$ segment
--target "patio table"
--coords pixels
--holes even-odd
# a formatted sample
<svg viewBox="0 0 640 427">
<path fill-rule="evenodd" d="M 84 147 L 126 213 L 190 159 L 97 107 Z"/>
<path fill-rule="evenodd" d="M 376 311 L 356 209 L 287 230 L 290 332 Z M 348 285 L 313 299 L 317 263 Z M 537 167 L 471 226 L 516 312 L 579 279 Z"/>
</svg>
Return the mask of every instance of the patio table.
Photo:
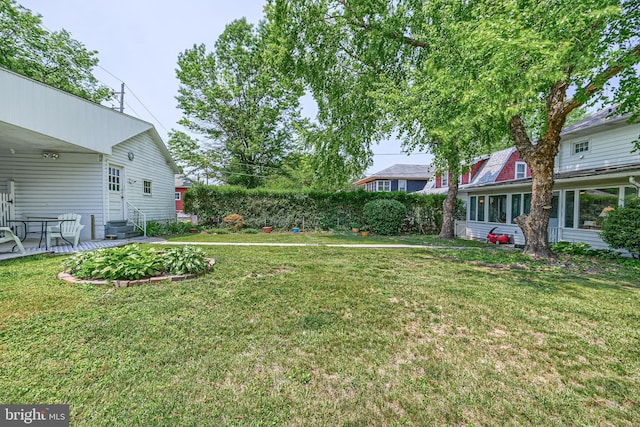
<svg viewBox="0 0 640 427">
<path fill-rule="evenodd" d="M 62 222 L 71 221 L 75 221 L 75 219 L 60 219 L 56 217 L 26 217 L 28 218 L 9 220 L 6 222 L 15 224 L 19 223 L 23 223 L 24 234 L 21 239 L 23 242 L 26 238 L 28 233 L 37 233 L 37 231 L 29 231 L 29 224 L 40 224 L 40 238 L 38 246 L 39 249 L 42 245 L 43 238 L 45 243 L 45 249 L 49 250 L 46 237 L 48 231 L 48 227 L 54 225 L 58 225 Z M 60 237 L 69 244 L 73 244 L 61 235 Z"/>
</svg>

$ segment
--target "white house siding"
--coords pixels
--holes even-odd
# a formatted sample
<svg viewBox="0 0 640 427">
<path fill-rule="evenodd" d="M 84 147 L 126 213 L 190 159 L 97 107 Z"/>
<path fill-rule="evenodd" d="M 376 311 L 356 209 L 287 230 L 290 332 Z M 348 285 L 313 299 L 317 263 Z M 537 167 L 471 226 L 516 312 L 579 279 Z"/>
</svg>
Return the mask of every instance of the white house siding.
<svg viewBox="0 0 640 427">
<path fill-rule="evenodd" d="M 102 211 L 102 183 L 101 178 L 102 162 L 97 154 L 61 153 L 58 159 L 43 159 L 42 155 L 30 154 L 19 154 L 8 156 L 0 156 L 0 182 L 15 180 L 15 215 L 17 219 L 29 216 L 54 216 L 69 212 L 82 214 L 82 222 L 85 226 L 81 235 L 82 240 L 91 239 L 91 215 L 95 215 L 95 223 L 100 226 L 103 224 Z M 100 233 L 101 229 L 97 227 L 96 232 Z"/>
<path fill-rule="evenodd" d="M 104 161 L 123 166 L 124 170 L 125 200 L 142 211 L 146 216 L 147 220 L 161 220 L 172 219 L 176 218 L 175 202 L 174 170 L 166 157 L 164 157 L 156 145 L 158 142 L 153 139 L 149 133 L 145 132 L 113 147 L 113 154 Z M 143 194 L 143 180 L 151 181 L 152 195 Z M 128 152 L 134 153 L 134 159 L 129 161 Z"/>
<path fill-rule="evenodd" d="M 640 163 L 640 152 L 630 153 L 633 147 L 632 142 L 637 139 L 640 134 L 640 125 L 631 125 L 613 129 L 609 129 L 583 137 L 563 137 L 559 151 L 557 170 L 561 173 L 607 167 L 621 166 Z M 589 141 L 589 151 L 581 153 L 573 154 L 573 148 L 575 143 L 585 142 Z"/>
</svg>

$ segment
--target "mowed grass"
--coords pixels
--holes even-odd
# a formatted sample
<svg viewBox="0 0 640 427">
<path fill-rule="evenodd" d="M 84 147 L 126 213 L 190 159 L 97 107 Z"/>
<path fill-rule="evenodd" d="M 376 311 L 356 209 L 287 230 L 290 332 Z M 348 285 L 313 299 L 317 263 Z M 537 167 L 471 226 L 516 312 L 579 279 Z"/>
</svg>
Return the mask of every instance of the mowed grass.
<svg viewBox="0 0 640 427">
<path fill-rule="evenodd" d="M 600 263 L 594 260 L 557 266 L 532 262 L 512 252 L 482 250 L 366 249 L 317 247 L 205 247 L 217 263 L 212 273 L 193 280 L 120 289 L 68 284 L 55 277 L 64 258 L 43 256 L 0 263 L 0 403 L 69 403 L 74 426 L 344 425 L 348 426 L 437 425 L 640 425 L 640 267 L 636 264 Z"/>
<path fill-rule="evenodd" d="M 267 233 L 260 232 L 255 234 L 239 233 L 217 234 L 204 232 L 187 235 L 181 235 L 168 238 L 169 241 L 192 242 L 257 243 L 273 243 L 318 245 L 362 244 L 411 245 L 476 247 L 484 247 L 488 245 L 482 242 L 462 239 L 448 240 L 429 235 L 409 234 L 397 236 L 384 236 L 370 235 L 365 237 L 358 233 L 345 232 L 341 233 L 325 233 L 305 232 L 295 233 L 288 231 Z"/>
</svg>

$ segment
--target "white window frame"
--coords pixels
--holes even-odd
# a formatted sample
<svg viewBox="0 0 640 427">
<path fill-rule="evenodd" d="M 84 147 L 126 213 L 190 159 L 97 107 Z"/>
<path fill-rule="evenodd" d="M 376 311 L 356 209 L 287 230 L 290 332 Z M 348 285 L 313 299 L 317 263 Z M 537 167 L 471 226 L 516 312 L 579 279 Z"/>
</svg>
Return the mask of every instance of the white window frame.
<svg viewBox="0 0 640 427">
<path fill-rule="evenodd" d="M 398 191 L 400 191 L 407 192 L 408 190 L 407 184 L 407 180 L 398 180 Z"/>
<path fill-rule="evenodd" d="M 378 192 L 390 192 L 391 190 L 391 181 L 389 180 L 377 180 L 375 186 L 375 191 Z"/>
<path fill-rule="evenodd" d="M 176 201 L 180 201 L 181 199 L 181 195 L 182 193 L 178 191 L 176 191 L 174 196 Z"/>
<path fill-rule="evenodd" d="M 108 171 L 108 183 L 110 191 L 121 191 L 122 179 L 121 169 L 109 166 Z"/>
<path fill-rule="evenodd" d="M 588 140 L 584 140 L 582 141 L 574 142 L 572 145 L 572 155 L 579 156 L 589 152 L 591 147 L 590 141 Z"/>
<path fill-rule="evenodd" d="M 152 181 L 150 180 L 144 179 L 143 182 L 142 188 L 143 190 L 143 195 L 147 196 L 151 196 L 152 194 Z"/>
<path fill-rule="evenodd" d="M 448 176 L 449 172 L 447 171 L 445 171 L 441 176 L 441 187 L 448 187 L 449 178 Z"/>
<path fill-rule="evenodd" d="M 526 178 L 527 174 L 527 166 L 526 162 L 516 162 L 515 165 L 514 177 L 515 179 L 519 179 Z M 518 168 L 520 167 L 524 168 L 523 169 L 521 173 L 519 173 Z"/>
</svg>

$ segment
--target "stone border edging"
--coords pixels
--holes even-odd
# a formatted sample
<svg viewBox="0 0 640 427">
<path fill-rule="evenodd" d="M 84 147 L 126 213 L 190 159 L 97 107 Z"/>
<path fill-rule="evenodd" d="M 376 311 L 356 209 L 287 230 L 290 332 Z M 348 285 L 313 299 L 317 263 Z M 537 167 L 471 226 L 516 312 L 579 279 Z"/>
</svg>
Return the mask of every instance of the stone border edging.
<svg viewBox="0 0 640 427">
<path fill-rule="evenodd" d="M 156 276 L 144 279 L 124 280 L 86 280 L 77 278 L 65 271 L 58 274 L 58 278 L 70 283 L 83 284 L 106 285 L 112 285 L 117 288 L 120 287 L 128 287 L 145 284 L 159 282 L 167 280 L 174 282 L 186 280 L 205 274 L 211 270 L 215 264 L 215 259 L 211 258 L 204 258 L 207 260 L 208 264 L 207 268 L 202 272 L 184 275 L 174 275 Z"/>
</svg>

